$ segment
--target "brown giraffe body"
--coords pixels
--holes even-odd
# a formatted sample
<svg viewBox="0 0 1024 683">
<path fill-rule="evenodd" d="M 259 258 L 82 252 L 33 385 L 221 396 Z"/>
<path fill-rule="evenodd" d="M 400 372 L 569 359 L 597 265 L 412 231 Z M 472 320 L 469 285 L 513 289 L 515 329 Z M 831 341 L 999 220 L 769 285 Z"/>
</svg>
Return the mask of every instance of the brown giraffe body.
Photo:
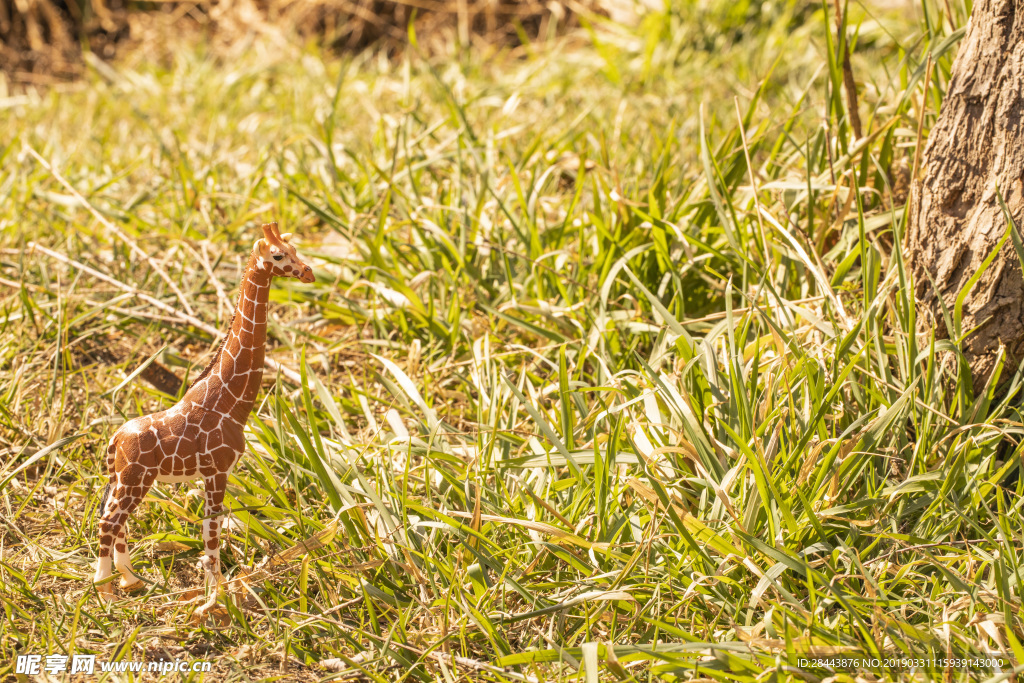
<svg viewBox="0 0 1024 683">
<path fill-rule="evenodd" d="M 110 478 L 110 489 L 99 524 L 100 548 L 94 582 L 103 597 L 113 598 L 113 588 L 109 580 L 115 567 L 121 575 L 120 586 L 126 590 L 142 586 L 132 570 L 126 540 L 127 519 L 155 482 L 178 482 L 202 478 L 205 486 L 205 509 L 203 532 L 205 554 L 202 561 L 208 583 L 220 583 L 219 528 L 228 476 L 244 450 L 244 427 L 255 402 L 262 381 L 269 291 L 273 276 L 293 277 L 307 283 L 315 281 L 311 268 L 299 260 L 286 235 L 278 234 L 276 223 L 262 225 L 264 237 L 254 245 L 240 289 L 238 303 L 228 333 L 210 364 L 189 388 L 181 400 L 170 409 L 128 421 L 114 435 L 108 444 L 106 465 Z"/>
</svg>

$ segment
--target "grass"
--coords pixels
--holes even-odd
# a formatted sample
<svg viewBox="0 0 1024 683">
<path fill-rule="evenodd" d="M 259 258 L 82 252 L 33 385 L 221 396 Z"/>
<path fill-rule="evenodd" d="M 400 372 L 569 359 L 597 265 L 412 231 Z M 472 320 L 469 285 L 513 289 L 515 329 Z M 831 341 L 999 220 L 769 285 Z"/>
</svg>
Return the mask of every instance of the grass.
<svg viewBox="0 0 1024 683">
<path fill-rule="evenodd" d="M 1009 391 L 969 387 L 969 373 L 948 359 L 956 344 L 919 333 L 901 242 L 907 182 L 940 103 L 967 11 L 959 0 L 891 12 L 851 5 L 845 22 L 865 139 L 853 139 L 830 4 L 714 2 L 672 4 L 632 29 L 596 21 L 580 34 L 506 50 L 334 58 L 307 47 L 256 44 L 225 59 L 192 44 L 94 66 L 86 83 L 4 99 L 0 128 L 0 439 L 0 676 L 12 679 L 16 653 L 95 653 L 99 659 L 211 659 L 210 680 L 786 680 L 822 681 L 831 671 L 802 661 L 812 654 L 862 658 L 830 680 L 965 680 L 998 675 L 992 667 L 936 664 L 933 659 L 1003 653 L 1003 672 L 1024 660 L 1021 639 L 1023 484 L 998 485 L 1017 470 L 1019 368 L 1001 367 Z M 211 621 L 196 625 L 201 499 L 188 486 L 157 486 L 130 522 L 129 540 L 147 591 L 104 607 L 90 585 L 105 442 L 124 418 L 171 406 L 175 383 L 155 367 L 194 377 L 217 344 L 213 334 L 183 319 L 187 305 L 205 325 L 223 329 L 257 223 L 274 218 L 297 235 L 318 276 L 316 284 L 277 283 L 268 354 L 302 381 L 271 375 L 248 425 L 250 447 L 231 479 L 227 503 L 234 512 L 222 558 L 233 588 Z"/>
</svg>

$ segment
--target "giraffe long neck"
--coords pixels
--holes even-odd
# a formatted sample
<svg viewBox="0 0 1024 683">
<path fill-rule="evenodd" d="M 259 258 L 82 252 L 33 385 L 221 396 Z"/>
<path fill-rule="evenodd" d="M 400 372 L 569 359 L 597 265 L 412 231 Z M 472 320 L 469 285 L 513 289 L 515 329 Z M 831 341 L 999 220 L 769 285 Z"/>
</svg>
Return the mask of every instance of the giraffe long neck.
<svg viewBox="0 0 1024 683">
<path fill-rule="evenodd" d="M 263 371 L 269 291 L 272 277 L 269 270 L 262 267 L 260 257 L 254 252 L 250 257 L 240 288 L 239 297 L 228 333 L 215 357 L 186 394 L 185 399 L 208 410 L 231 416 L 237 422 L 244 424 L 253 406 L 260 387 Z"/>
</svg>

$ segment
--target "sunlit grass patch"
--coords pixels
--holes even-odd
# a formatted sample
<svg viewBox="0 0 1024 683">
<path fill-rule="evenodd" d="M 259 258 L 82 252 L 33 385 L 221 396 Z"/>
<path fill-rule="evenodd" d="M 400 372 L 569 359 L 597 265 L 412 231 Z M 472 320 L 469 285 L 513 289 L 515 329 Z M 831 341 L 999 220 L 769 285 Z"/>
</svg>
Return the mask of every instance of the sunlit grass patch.
<svg viewBox="0 0 1024 683">
<path fill-rule="evenodd" d="M 963 12 L 944 24 L 931 4 L 920 21 L 851 12 L 850 35 L 864 138 L 852 136 L 830 15 L 805 3 L 735 4 L 652 13 L 635 29 L 609 26 L 516 52 L 380 59 L 323 60 L 312 48 L 285 60 L 260 51 L 230 64 L 185 51 L 169 69 L 131 60 L 96 81 L 22 105 L 2 125 L 0 224 L 3 228 L 0 434 L 4 440 L 0 668 L 21 652 L 91 651 L 101 656 L 213 658 L 219 679 L 340 677 L 508 680 L 817 677 L 829 672 L 798 662 L 814 652 L 878 660 L 862 669 L 884 680 L 910 674 L 885 659 L 1018 652 L 1020 484 L 999 488 L 1016 469 L 1018 368 L 1004 367 L 1010 390 L 966 386 L 948 341 L 915 334 L 914 306 L 900 247 L 906 181 L 944 90 Z M 223 328 L 255 225 L 273 216 L 291 231 L 317 271 L 317 283 L 276 285 L 267 355 L 280 363 L 248 425 L 249 450 L 229 482 L 228 599 L 210 622 L 194 626 L 201 503 L 188 486 L 158 486 L 129 523 L 134 560 L 148 588 L 106 610 L 88 585 L 95 548 L 94 511 L 104 479 L 99 449 L 123 418 L 171 405 L 176 388 L 165 373 L 124 381 L 143 361 L 195 377 L 216 340 L 181 314 Z M 917 674 L 938 680 L 946 669 L 931 664 Z M 77 437 L 25 464 L 51 443 Z M 954 680 L 988 674 L 955 669 Z"/>
</svg>

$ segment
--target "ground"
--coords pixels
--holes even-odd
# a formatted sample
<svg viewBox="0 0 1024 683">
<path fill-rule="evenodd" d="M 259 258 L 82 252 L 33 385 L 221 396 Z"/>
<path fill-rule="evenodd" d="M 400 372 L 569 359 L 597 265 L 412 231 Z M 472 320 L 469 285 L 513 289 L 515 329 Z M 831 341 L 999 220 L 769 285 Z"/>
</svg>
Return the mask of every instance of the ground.
<svg viewBox="0 0 1024 683">
<path fill-rule="evenodd" d="M 17 654 L 95 654 L 99 660 L 210 660 L 209 681 L 258 680 L 821 680 L 832 673 L 811 655 L 857 658 L 833 680 L 966 679 L 995 675 L 979 658 L 999 651 L 1006 672 L 1021 652 L 1021 484 L 1017 482 L 1017 368 L 1002 368 L 1010 388 L 970 387 L 949 355 L 953 345 L 915 334 L 915 310 L 900 247 L 907 188 L 945 89 L 965 9 L 961 1 L 903 8 L 851 6 L 845 22 L 858 101 L 844 87 L 831 3 L 673 3 L 626 26 L 595 18 L 577 32 L 518 46 L 422 47 L 418 35 L 401 54 L 336 55 L 312 43 L 253 41 L 218 47 L 183 39 L 91 64 L 83 81 L 9 94 L 0 103 L 0 471 L 0 676 L 13 679 Z M 146 590 L 103 606 L 91 585 L 105 442 L 125 418 L 168 407 L 216 349 L 217 338 L 182 315 L 225 328 L 245 257 L 265 220 L 278 220 L 317 272 L 315 285 L 281 282 L 274 288 L 268 355 L 293 373 L 270 376 L 248 426 L 249 449 L 230 482 L 225 571 L 232 584 L 209 619 L 197 621 L 201 499 L 191 485 L 158 485 L 130 522 L 129 541 Z M 865 137 L 856 140 L 847 114 L 858 107 Z"/>
</svg>

